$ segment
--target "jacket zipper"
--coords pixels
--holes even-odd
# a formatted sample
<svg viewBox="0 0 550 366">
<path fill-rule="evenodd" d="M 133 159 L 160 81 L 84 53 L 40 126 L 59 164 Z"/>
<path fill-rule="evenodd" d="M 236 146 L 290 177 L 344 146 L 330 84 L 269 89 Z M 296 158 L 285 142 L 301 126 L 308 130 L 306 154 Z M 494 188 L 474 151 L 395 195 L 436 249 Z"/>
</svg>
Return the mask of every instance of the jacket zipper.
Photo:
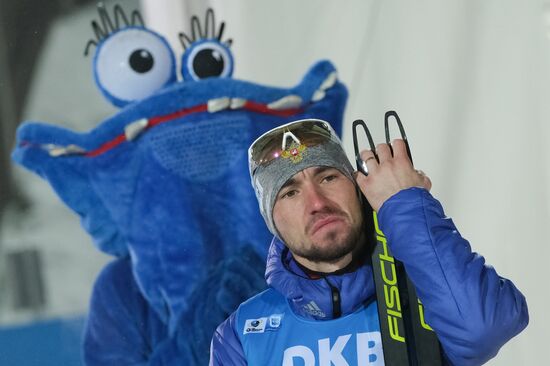
<svg viewBox="0 0 550 366">
<path fill-rule="evenodd" d="M 329 286 L 331 290 L 331 295 L 333 314 L 333 318 L 335 319 L 340 317 L 341 315 L 341 299 L 339 290 L 335 287 L 324 277 L 325 280 Z"/>
</svg>

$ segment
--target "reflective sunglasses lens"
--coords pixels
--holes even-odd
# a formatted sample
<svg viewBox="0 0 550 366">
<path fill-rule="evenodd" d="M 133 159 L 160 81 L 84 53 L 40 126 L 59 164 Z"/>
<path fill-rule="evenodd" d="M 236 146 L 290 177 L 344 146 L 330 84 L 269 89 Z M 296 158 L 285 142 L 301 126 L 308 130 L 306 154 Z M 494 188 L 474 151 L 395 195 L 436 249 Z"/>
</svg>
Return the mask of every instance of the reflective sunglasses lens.
<svg viewBox="0 0 550 366">
<path fill-rule="evenodd" d="M 306 121 L 293 124 L 289 126 L 282 126 L 272 131 L 267 133 L 256 141 L 251 148 L 251 157 L 255 164 L 260 165 L 266 165 L 278 158 L 282 155 L 283 151 L 294 143 L 298 143 L 310 147 L 315 146 L 333 139 L 332 131 L 326 122 L 318 121 Z"/>
</svg>

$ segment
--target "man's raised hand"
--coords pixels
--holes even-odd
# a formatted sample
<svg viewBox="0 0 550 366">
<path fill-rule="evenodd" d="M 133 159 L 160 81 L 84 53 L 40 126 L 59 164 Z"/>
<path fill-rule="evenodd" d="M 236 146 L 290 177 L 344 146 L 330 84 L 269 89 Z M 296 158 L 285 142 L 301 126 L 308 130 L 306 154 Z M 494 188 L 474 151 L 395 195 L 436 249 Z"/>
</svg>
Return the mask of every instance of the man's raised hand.
<svg viewBox="0 0 550 366">
<path fill-rule="evenodd" d="M 367 177 L 361 172 L 356 173 L 356 180 L 361 190 L 367 199 L 373 209 L 377 212 L 385 201 L 392 196 L 402 190 L 412 187 L 418 187 L 431 190 L 431 181 L 421 170 L 415 170 L 407 154 L 406 146 L 404 141 L 400 139 L 396 139 L 392 143 L 391 147 L 385 143 L 376 145 L 376 151 L 379 159 L 379 163 L 371 150 L 365 150 L 361 152 L 361 158 L 366 164 L 368 171 Z"/>
</svg>

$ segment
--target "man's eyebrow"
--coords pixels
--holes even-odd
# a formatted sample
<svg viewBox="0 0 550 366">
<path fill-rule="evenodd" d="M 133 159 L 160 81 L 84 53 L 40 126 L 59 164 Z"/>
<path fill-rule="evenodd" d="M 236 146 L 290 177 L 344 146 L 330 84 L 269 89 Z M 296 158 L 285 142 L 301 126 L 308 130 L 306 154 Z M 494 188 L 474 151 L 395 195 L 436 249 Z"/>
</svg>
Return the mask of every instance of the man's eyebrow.
<svg viewBox="0 0 550 366">
<path fill-rule="evenodd" d="M 339 170 L 333 167 L 325 166 L 319 166 L 314 168 L 314 170 L 313 175 L 316 176 L 321 174 L 329 170 L 334 170 L 339 172 Z M 281 186 L 280 191 L 287 187 L 297 184 L 298 184 L 295 178 L 290 178 Z"/>
<path fill-rule="evenodd" d="M 339 170 L 333 167 L 325 166 L 319 166 L 314 169 L 314 171 L 313 175 L 316 176 L 321 174 L 327 171 L 328 170 L 337 170 L 337 171 Z"/>
<path fill-rule="evenodd" d="M 287 187 L 295 184 L 296 182 L 297 181 L 293 178 L 291 178 L 287 180 L 281 187 L 279 191 L 280 191 Z"/>
</svg>

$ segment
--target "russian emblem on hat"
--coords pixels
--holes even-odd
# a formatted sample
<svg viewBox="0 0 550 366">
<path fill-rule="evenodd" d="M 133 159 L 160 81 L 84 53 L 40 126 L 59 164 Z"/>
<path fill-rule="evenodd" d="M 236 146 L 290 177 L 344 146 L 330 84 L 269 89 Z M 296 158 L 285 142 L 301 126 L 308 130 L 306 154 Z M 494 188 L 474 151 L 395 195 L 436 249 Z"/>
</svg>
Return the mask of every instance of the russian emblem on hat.
<svg viewBox="0 0 550 366">
<path fill-rule="evenodd" d="M 303 155 L 306 149 L 306 145 L 302 144 L 300 140 L 299 140 L 292 132 L 288 131 L 283 134 L 282 148 L 281 157 L 289 159 L 294 163 L 298 163 L 303 160 Z M 286 147 L 287 138 L 291 138 L 293 140 L 290 145 Z"/>
<path fill-rule="evenodd" d="M 281 157 L 286 158 L 290 159 L 293 163 L 299 163 L 303 158 L 303 153 L 304 155 L 306 149 L 306 145 L 293 142 L 288 148 L 283 151 L 282 150 Z"/>
</svg>

